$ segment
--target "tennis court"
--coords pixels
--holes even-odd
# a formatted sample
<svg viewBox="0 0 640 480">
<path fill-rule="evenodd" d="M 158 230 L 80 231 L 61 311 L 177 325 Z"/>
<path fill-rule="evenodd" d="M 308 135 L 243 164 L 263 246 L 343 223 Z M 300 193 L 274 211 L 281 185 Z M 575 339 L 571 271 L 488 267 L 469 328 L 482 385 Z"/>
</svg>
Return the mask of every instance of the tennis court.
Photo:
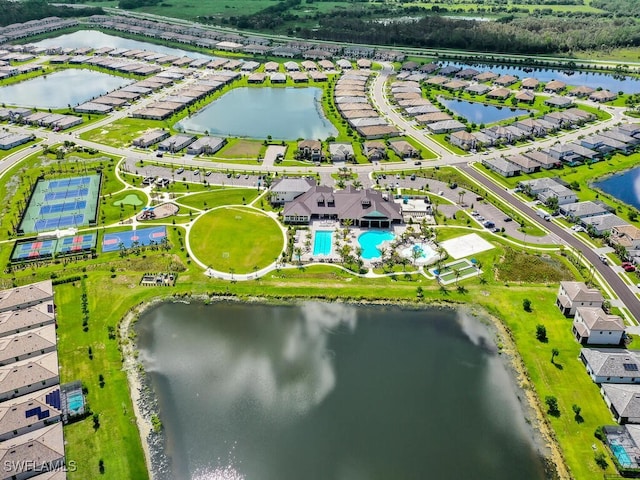
<svg viewBox="0 0 640 480">
<path fill-rule="evenodd" d="M 58 238 L 30 240 L 27 241 L 17 242 L 12 253 L 11 258 L 11 262 L 18 262 L 48 258 L 55 256 L 61 256 L 75 254 L 91 250 L 96 247 L 97 241 L 97 234 L 93 233 Z"/>
<path fill-rule="evenodd" d="M 51 180 L 39 179 L 33 190 L 18 230 L 19 234 L 50 231 L 72 227 L 78 227 L 96 224 L 101 180 L 101 172 L 93 175 Z"/>
<path fill-rule="evenodd" d="M 145 246 L 155 244 L 160 244 L 167 235 L 165 226 L 152 227 L 134 230 L 111 233 L 106 233 L 103 238 L 102 245 L 102 251 L 106 253 L 120 250 L 121 247 L 127 248 L 131 248 L 136 241 L 138 246 Z"/>
</svg>

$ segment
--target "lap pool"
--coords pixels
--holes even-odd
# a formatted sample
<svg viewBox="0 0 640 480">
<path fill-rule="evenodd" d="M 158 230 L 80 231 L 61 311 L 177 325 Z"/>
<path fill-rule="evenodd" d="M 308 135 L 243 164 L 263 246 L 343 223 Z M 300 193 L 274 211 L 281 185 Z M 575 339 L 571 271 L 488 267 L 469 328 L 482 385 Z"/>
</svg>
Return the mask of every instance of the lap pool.
<svg viewBox="0 0 640 480">
<path fill-rule="evenodd" d="M 371 231 L 361 234 L 358 238 L 358 242 L 362 248 L 362 258 L 368 260 L 381 257 L 380 252 L 377 247 L 386 241 L 390 241 L 395 238 L 394 234 L 388 231 Z"/>
<path fill-rule="evenodd" d="M 330 255 L 332 249 L 332 245 L 333 231 L 327 230 L 317 230 L 314 234 L 314 239 L 313 256 L 325 255 L 323 256 Z"/>
</svg>

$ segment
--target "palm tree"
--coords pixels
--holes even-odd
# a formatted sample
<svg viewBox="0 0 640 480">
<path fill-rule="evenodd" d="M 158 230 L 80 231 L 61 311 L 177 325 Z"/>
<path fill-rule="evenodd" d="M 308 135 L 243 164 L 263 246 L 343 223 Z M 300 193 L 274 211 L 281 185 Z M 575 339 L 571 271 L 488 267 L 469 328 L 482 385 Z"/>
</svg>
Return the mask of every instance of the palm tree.
<svg viewBox="0 0 640 480">
<path fill-rule="evenodd" d="M 294 255 L 297 257 L 298 263 L 302 263 L 301 262 L 302 249 L 299 247 L 295 247 L 294 250 Z"/>
<path fill-rule="evenodd" d="M 459 204 L 462 205 L 463 205 L 464 195 L 465 197 L 466 191 L 462 190 L 461 189 L 458 193 L 459 200 Z"/>
</svg>

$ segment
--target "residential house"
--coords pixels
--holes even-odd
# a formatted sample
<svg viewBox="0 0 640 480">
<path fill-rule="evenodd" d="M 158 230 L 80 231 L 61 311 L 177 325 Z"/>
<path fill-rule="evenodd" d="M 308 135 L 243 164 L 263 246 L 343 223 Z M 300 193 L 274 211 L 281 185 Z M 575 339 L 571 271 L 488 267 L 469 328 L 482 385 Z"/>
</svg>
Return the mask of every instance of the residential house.
<svg viewBox="0 0 640 480">
<path fill-rule="evenodd" d="M 502 75 L 495 80 L 494 79 L 494 84 L 499 86 L 502 87 L 506 87 L 515 84 L 518 80 L 518 78 L 512 75 L 506 74 Z"/>
<path fill-rule="evenodd" d="M 0 291 L 0 312 L 5 312 L 13 310 L 23 310 L 40 304 L 53 305 L 53 288 L 51 280 L 45 280 L 43 281 L 34 283 L 27 285 L 4 290 Z"/>
<path fill-rule="evenodd" d="M 168 131 L 156 129 L 151 131 L 147 132 L 141 136 L 133 140 L 133 145 L 139 147 L 146 148 L 167 138 L 171 135 Z"/>
<path fill-rule="evenodd" d="M 613 245 L 618 245 L 625 248 L 628 251 L 640 250 L 640 229 L 632 225 L 628 224 L 626 225 L 617 225 L 612 227 L 608 242 Z"/>
<path fill-rule="evenodd" d="M 638 351 L 632 351 L 624 349 L 606 348 L 582 348 L 579 357 L 586 368 L 593 381 L 598 384 L 608 383 L 609 384 L 636 384 L 640 383 L 640 358 L 638 358 Z"/>
<path fill-rule="evenodd" d="M 462 149 L 467 151 L 472 149 L 476 149 L 478 142 L 475 136 L 468 132 L 464 130 L 451 133 L 449 137 L 449 142 L 453 145 L 457 146 Z"/>
<path fill-rule="evenodd" d="M 25 480 L 34 477 L 39 478 L 43 475 L 48 475 L 48 472 L 63 471 L 65 467 L 64 436 L 62 424 L 58 422 L 0 443 L 0 461 L 3 466 L 3 479 Z"/>
<path fill-rule="evenodd" d="M 426 126 L 430 131 L 435 134 L 448 133 L 459 131 L 466 130 L 466 126 L 462 123 L 457 120 L 447 120 L 445 121 L 435 122 Z"/>
<path fill-rule="evenodd" d="M 555 96 L 548 98 L 544 101 L 545 105 L 557 108 L 567 108 L 573 104 L 573 100 L 571 98 L 565 97 Z"/>
<path fill-rule="evenodd" d="M 626 221 L 616 215 L 608 212 L 607 214 L 591 217 L 581 219 L 581 224 L 596 236 L 603 236 L 609 233 L 613 227 L 628 225 Z"/>
<path fill-rule="evenodd" d="M 196 137 L 192 135 L 184 134 L 176 134 L 165 139 L 158 144 L 158 151 L 165 151 L 173 153 L 178 152 L 186 147 L 195 141 Z"/>
<path fill-rule="evenodd" d="M 566 88 L 566 84 L 563 82 L 556 80 L 552 80 L 545 84 L 544 91 L 548 93 L 558 93 Z"/>
<path fill-rule="evenodd" d="M 599 307 L 578 307 L 574 318 L 572 330 L 574 336 L 578 342 L 584 345 L 620 345 L 623 339 L 625 328 L 622 318 L 616 315 L 610 315 L 605 312 Z"/>
<path fill-rule="evenodd" d="M 457 72 L 455 75 L 456 78 L 469 80 L 470 79 L 478 75 L 480 72 L 472 68 L 466 68 Z"/>
<path fill-rule="evenodd" d="M 54 324 L 48 324 L 48 325 L 9 336 L 0 338 L 0 367 L 20 361 L 31 359 L 36 357 L 56 350 L 57 339 L 56 336 L 56 328 Z"/>
<path fill-rule="evenodd" d="M 525 156 L 519 154 L 516 154 L 505 157 L 507 161 L 512 163 L 520 168 L 521 172 L 528 173 L 532 173 L 540 171 L 540 164 L 537 162 Z"/>
<path fill-rule="evenodd" d="M 57 352 L 53 351 L 30 359 L 24 360 L 0 367 L 0 401 L 4 401 L 24 395 L 59 383 L 59 372 Z"/>
<path fill-rule="evenodd" d="M 282 205 L 293 200 L 316 186 L 316 181 L 311 177 L 282 177 L 273 182 L 270 188 L 269 200 L 272 205 Z"/>
<path fill-rule="evenodd" d="M 0 403 L 0 442 L 31 432 L 35 431 L 48 425 L 61 421 L 62 417 L 61 405 L 56 401 L 60 395 L 60 387 L 56 385 L 33 393 Z"/>
<path fill-rule="evenodd" d="M 387 158 L 386 147 L 385 142 L 373 140 L 375 141 L 368 141 L 364 142 L 363 147 L 363 152 L 367 157 L 371 161 L 379 161 Z"/>
<path fill-rule="evenodd" d="M 209 155 L 213 154 L 221 149 L 227 142 L 226 138 L 207 136 L 205 136 L 198 139 L 194 142 L 189 145 L 187 149 L 187 153 L 191 155 L 199 155 L 204 153 Z"/>
<path fill-rule="evenodd" d="M 617 98 L 617 94 L 605 89 L 601 90 L 597 90 L 589 95 L 589 100 L 596 102 L 603 103 L 612 101 Z"/>
<path fill-rule="evenodd" d="M 504 100 L 508 98 L 511 94 L 511 90 L 507 88 L 497 88 L 493 90 L 486 94 L 487 98 L 500 100 Z"/>
<path fill-rule="evenodd" d="M 309 139 L 298 142 L 298 154 L 300 158 L 309 160 L 313 162 L 319 162 L 323 160 L 322 147 L 321 141 L 317 140 L 311 140 Z"/>
<path fill-rule="evenodd" d="M 342 162 L 347 162 L 353 160 L 354 156 L 354 152 L 353 147 L 351 143 L 346 143 L 331 142 L 329 145 L 329 154 L 330 158 L 333 163 Z"/>
<path fill-rule="evenodd" d="M 389 147 L 400 157 L 404 159 L 418 157 L 420 153 L 418 150 L 409 143 L 403 140 L 394 140 L 389 142 Z"/>
<path fill-rule="evenodd" d="M 527 90 L 535 90 L 541 82 L 538 79 L 534 78 L 527 78 L 521 81 L 521 88 Z"/>
<path fill-rule="evenodd" d="M 628 384 L 624 384 L 602 383 L 600 391 L 616 422 L 622 425 L 627 424 L 636 424 L 640 423 L 640 385 Z"/>
<path fill-rule="evenodd" d="M 532 151 L 523 152 L 522 155 L 532 159 L 540 164 L 541 168 L 548 170 L 548 169 L 560 167 L 561 163 L 546 153 L 542 151 L 536 150 L 530 150 Z"/>
<path fill-rule="evenodd" d="M 516 92 L 515 98 L 518 102 L 532 104 L 535 100 L 535 94 L 532 92 L 527 90 L 523 90 L 517 93 Z"/>
<path fill-rule="evenodd" d="M 495 73 L 490 71 L 488 71 L 480 73 L 473 78 L 476 81 L 480 83 L 487 82 L 494 80 L 499 77 L 499 75 Z"/>
<path fill-rule="evenodd" d="M 582 98 L 583 97 L 587 97 L 592 94 L 595 90 L 594 88 L 586 86 L 579 86 L 569 91 L 569 95 Z"/>
<path fill-rule="evenodd" d="M 465 91 L 473 95 L 483 95 L 492 89 L 488 86 L 483 84 L 471 84 L 465 88 Z"/>
<path fill-rule="evenodd" d="M 561 281 L 557 295 L 556 304 L 563 314 L 568 317 L 575 316 L 578 307 L 588 307 L 601 308 L 605 300 L 599 290 L 593 288 L 589 288 L 584 282 L 566 281 Z"/>
<path fill-rule="evenodd" d="M 559 206 L 560 213 L 572 221 L 577 221 L 585 218 L 597 216 L 609 213 L 607 209 L 601 204 L 590 201 L 584 201 Z"/>
<path fill-rule="evenodd" d="M 482 164 L 491 170 L 505 177 L 509 177 L 521 174 L 521 169 L 516 165 L 508 161 L 503 157 L 499 157 L 497 158 L 488 158 L 482 160 Z"/>
</svg>

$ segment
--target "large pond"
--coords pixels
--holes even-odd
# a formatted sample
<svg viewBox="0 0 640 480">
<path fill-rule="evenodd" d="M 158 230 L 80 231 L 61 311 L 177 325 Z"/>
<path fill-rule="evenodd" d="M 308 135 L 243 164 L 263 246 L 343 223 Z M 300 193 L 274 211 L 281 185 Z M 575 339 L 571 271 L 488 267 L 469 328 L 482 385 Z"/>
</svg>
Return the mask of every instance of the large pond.
<svg viewBox="0 0 640 480">
<path fill-rule="evenodd" d="M 209 304 L 163 304 L 142 315 L 137 325 L 139 352 L 157 397 L 172 471 L 166 474 L 167 479 L 297 480 L 358 479 L 376 480 L 407 479 L 543 480 L 543 467 L 514 382 L 503 357 L 497 354 L 493 336 L 479 320 L 451 310 L 409 310 L 393 307 L 359 307 L 340 304 L 309 303 L 299 306 L 272 306 L 235 303 Z"/>
<path fill-rule="evenodd" d="M 507 74 L 514 75 L 522 79 L 529 77 L 533 77 L 543 82 L 547 82 L 553 80 L 560 80 L 568 85 L 577 86 L 585 85 L 595 88 L 601 87 L 616 93 L 620 91 L 627 93 L 636 93 L 640 92 L 640 79 L 628 76 L 619 76 L 608 73 L 575 71 L 571 71 L 555 69 L 536 68 L 530 69 L 526 67 L 498 65 L 475 64 L 471 64 L 456 62 L 443 62 L 442 65 L 456 65 L 462 68 L 473 68 L 480 72 L 491 71 L 498 74 Z"/>
<path fill-rule="evenodd" d="M 473 102 L 456 99 L 447 99 L 439 96 L 438 101 L 456 114 L 465 118 L 471 122 L 479 124 L 488 124 L 523 115 L 528 115 L 529 111 L 521 109 L 488 105 L 478 102 Z"/>
<path fill-rule="evenodd" d="M 608 177 L 603 180 L 594 183 L 594 185 L 609 194 L 625 203 L 634 207 L 640 209 L 640 166 L 622 173 Z"/>
<path fill-rule="evenodd" d="M 107 34 L 94 30 L 81 30 L 69 34 L 65 34 L 55 37 L 42 40 L 33 44 L 48 47 L 53 46 L 65 48 L 92 48 L 97 49 L 103 47 L 107 47 L 144 50 L 176 56 L 188 56 L 192 58 L 217 58 L 212 56 L 202 54 L 197 52 L 168 47 L 153 43 L 129 39 Z"/>
<path fill-rule="evenodd" d="M 289 87 L 285 88 L 235 88 L 194 115 L 179 122 L 176 126 L 187 131 L 220 135 L 259 138 L 270 137 L 281 140 L 294 140 L 298 138 L 323 139 L 337 134 L 337 130 L 324 116 L 321 105 L 322 89 L 314 87 L 296 88 Z"/>
<path fill-rule="evenodd" d="M 132 80 L 99 72 L 82 69 L 68 69 L 28 80 L 0 88 L 0 103 L 40 108 L 64 108 L 69 105 L 74 106 L 132 83 Z"/>
</svg>

